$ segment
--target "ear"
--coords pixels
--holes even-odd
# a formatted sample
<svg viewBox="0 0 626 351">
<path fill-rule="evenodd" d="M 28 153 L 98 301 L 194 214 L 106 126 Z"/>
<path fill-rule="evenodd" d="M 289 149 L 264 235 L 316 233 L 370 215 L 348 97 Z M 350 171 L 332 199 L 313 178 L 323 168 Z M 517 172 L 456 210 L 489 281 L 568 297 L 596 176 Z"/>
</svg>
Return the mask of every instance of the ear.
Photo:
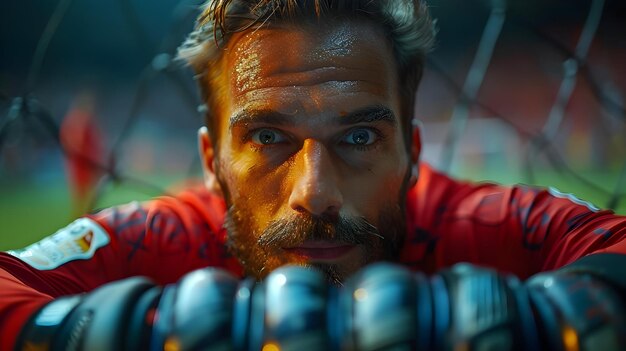
<svg viewBox="0 0 626 351">
<path fill-rule="evenodd" d="M 419 162 L 421 151 L 421 125 L 420 121 L 416 121 L 416 123 L 413 123 L 412 137 L 411 150 L 411 169 L 410 182 L 409 180 L 410 187 L 414 187 L 417 182 L 419 174 Z"/>
<path fill-rule="evenodd" d="M 212 192 L 219 196 L 223 197 L 223 193 L 216 174 L 217 161 L 215 158 L 214 148 L 207 128 L 204 126 L 198 130 L 198 143 L 201 163 L 203 170 L 205 186 Z"/>
</svg>

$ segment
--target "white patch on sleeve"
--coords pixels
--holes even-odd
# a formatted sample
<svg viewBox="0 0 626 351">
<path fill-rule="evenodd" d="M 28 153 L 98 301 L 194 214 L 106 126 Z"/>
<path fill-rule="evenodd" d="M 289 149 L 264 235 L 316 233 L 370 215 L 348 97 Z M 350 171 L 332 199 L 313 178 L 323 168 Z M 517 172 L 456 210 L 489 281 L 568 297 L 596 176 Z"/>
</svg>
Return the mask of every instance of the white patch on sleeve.
<svg viewBox="0 0 626 351">
<path fill-rule="evenodd" d="M 92 257 L 97 249 L 106 245 L 110 242 L 110 238 L 106 231 L 96 222 L 87 218 L 80 218 L 70 224 L 66 227 L 47 237 L 38 242 L 20 250 L 12 250 L 7 252 L 39 270 L 52 270 L 68 262 L 81 259 L 88 259 Z"/>
<path fill-rule="evenodd" d="M 567 199 L 573 202 L 573 203 L 587 207 L 590 211 L 597 212 L 601 210 L 596 206 L 589 202 L 580 199 L 570 193 L 564 193 L 553 187 L 549 187 L 548 190 L 550 194 L 556 197 L 561 198 Z"/>
</svg>

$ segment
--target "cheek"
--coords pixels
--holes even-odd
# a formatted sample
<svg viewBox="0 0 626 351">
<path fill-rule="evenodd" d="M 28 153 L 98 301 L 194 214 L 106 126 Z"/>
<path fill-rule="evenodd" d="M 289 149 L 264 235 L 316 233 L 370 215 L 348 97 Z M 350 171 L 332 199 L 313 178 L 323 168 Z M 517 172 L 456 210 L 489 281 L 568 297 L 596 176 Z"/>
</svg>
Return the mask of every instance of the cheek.
<svg viewBox="0 0 626 351">
<path fill-rule="evenodd" d="M 251 154 L 230 147 L 220 154 L 220 170 L 222 175 L 222 179 L 227 185 L 232 201 L 239 201 L 252 197 L 254 190 L 258 188 L 254 186 L 257 182 L 255 178 L 257 172 L 257 162 Z"/>
<path fill-rule="evenodd" d="M 224 175 L 224 179 L 230 195 L 230 203 L 227 205 L 234 205 L 248 217 L 248 221 L 255 229 L 260 230 L 266 227 L 272 219 L 275 219 L 275 214 L 279 212 L 282 204 L 287 201 L 283 192 L 286 175 L 280 169 L 269 171 L 258 166 L 258 160 L 252 156 L 248 156 L 243 153 L 238 156 L 236 160 L 231 159 L 230 164 L 223 166 Z"/>
<path fill-rule="evenodd" d="M 354 176 L 346 178 L 351 180 L 346 183 L 346 187 L 351 204 L 358 212 L 370 220 L 375 220 L 383 207 L 396 205 L 400 199 L 400 194 L 407 170 L 407 162 L 399 159 L 388 159 L 380 163 L 375 166 L 371 167 L 360 176 Z"/>
</svg>

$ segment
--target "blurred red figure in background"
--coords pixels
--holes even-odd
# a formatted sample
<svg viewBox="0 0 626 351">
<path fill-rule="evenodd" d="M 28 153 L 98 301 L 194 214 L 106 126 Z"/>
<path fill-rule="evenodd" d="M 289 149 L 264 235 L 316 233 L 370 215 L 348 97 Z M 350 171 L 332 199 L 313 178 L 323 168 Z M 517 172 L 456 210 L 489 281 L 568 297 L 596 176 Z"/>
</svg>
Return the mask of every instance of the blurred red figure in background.
<svg viewBox="0 0 626 351">
<path fill-rule="evenodd" d="M 103 136 L 94 116 L 95 99 L 91 93 L 83 93 L 78 96 L 66 115 L 60 127 L 60 139 L 65 155 L 65 163 L 69 188 L 72 194 L 73 208 L 72 217 L 78 217 L 88 211 L 98 182 L 103 173 L 102 167 L 104 150 Z"/>
</svg>

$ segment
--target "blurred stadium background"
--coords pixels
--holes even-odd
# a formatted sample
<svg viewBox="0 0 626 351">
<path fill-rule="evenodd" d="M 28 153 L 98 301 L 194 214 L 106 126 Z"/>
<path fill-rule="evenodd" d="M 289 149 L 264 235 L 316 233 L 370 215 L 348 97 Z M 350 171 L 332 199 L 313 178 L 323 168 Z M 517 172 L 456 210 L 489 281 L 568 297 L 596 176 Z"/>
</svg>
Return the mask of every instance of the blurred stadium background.
<svg viewBox="0 0 626 351">
<path fill-rule="evenodd" d="M 63 227 L 81 212 L 134 200 L 144 200 L 178 188 L 201 173 L 196 152 L 196 131 L 202 120 L 197 108 L 199 101 L 190 72 L 171 61 L 176 48 L 193 25 L 199 1 L 95 0 L 59 0 L 51 1 L 2 1 L 0 10 L 0 250 L 22 247 Z M 431 11 L 438 20 L 439 33 L 437 49 L 430 55 L 418 99 L 418 115 L 423 126 L 424 160 L 460 178 L 558 187 L 600 206 L 626 215 L 626 4 L 621 0 L 532 0 L 526 1 L 430 0 Z"/>
</svg>

